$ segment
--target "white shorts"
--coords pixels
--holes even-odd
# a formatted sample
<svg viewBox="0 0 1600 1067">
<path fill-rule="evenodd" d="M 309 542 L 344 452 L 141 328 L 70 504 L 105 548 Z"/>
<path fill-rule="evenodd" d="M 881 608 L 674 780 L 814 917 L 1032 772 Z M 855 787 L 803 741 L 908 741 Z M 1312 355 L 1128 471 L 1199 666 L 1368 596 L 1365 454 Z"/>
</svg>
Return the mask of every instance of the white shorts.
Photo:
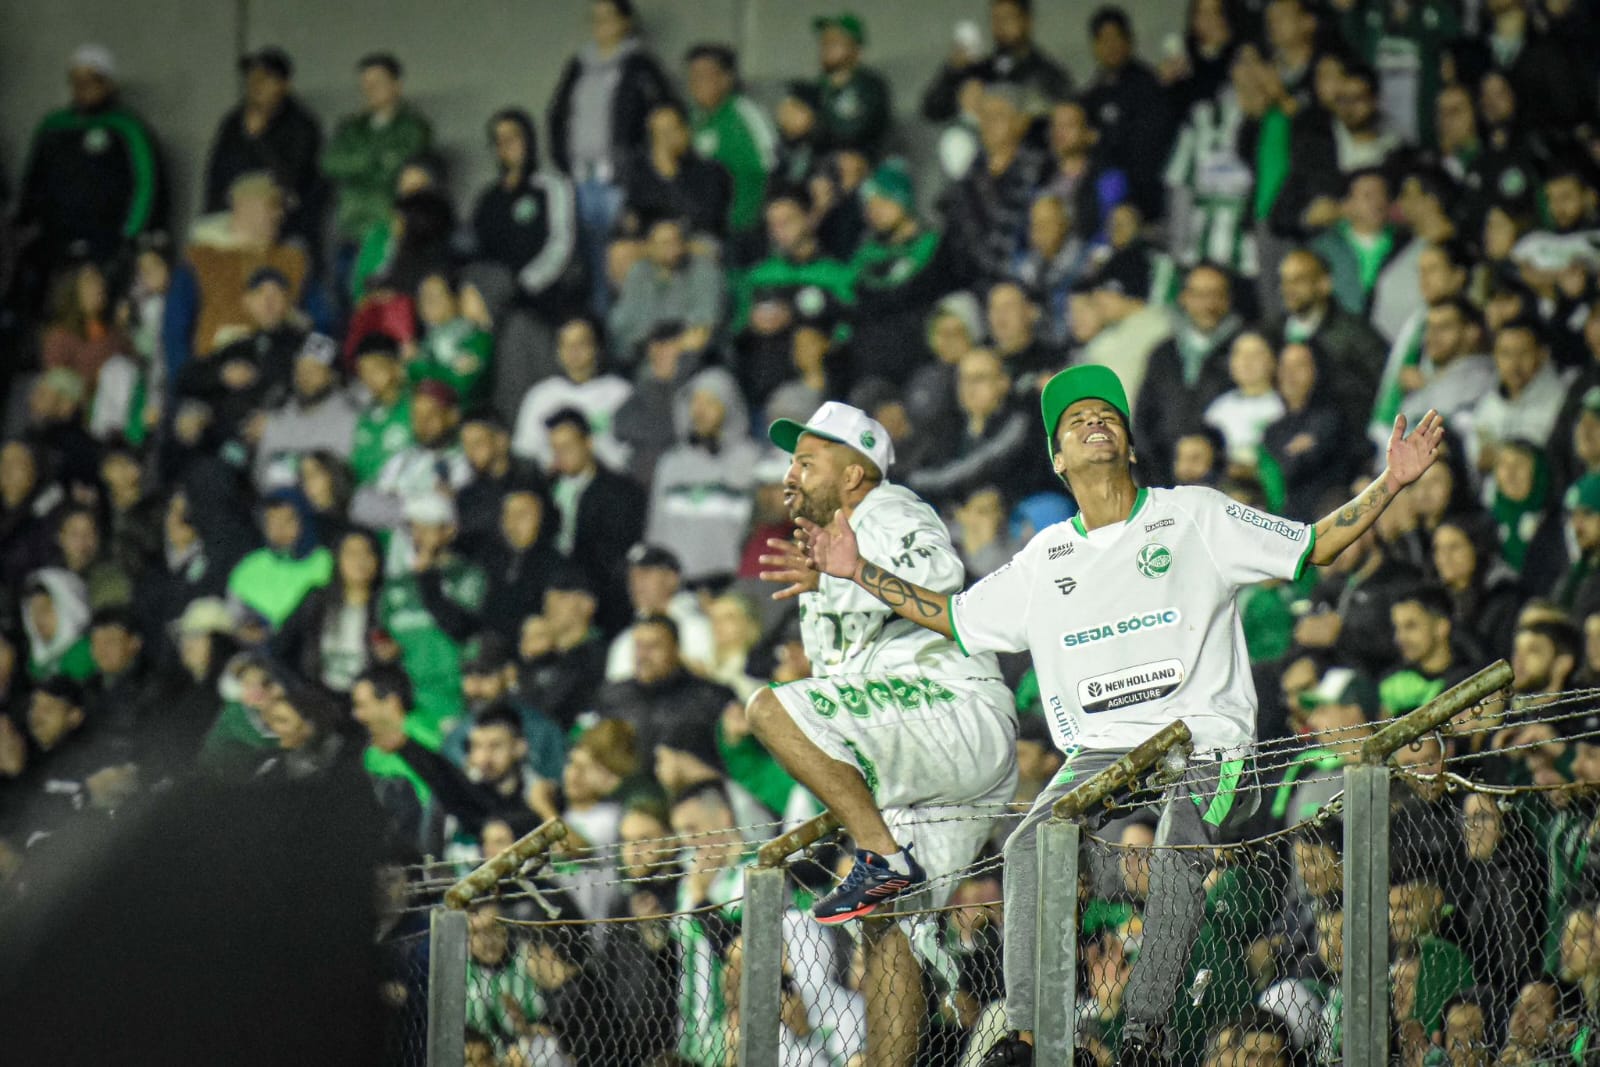
<svg viewBox="0 0 1600 1067">
<path fill-rule="evenodd" d="M 772 689 L 795 723 L 828 757 L 858 767 L 898 841 L 914 841 L 916 858 L 935 885 L 935 907 L 954 889 L 947 876 L 971 863 L 999 823 L 1003 805 L 1014 799 L 1017 782 L 1015 713 L 1012 694 L 1001 682 L 875 675 L 801 679 Z"/>
</svg>

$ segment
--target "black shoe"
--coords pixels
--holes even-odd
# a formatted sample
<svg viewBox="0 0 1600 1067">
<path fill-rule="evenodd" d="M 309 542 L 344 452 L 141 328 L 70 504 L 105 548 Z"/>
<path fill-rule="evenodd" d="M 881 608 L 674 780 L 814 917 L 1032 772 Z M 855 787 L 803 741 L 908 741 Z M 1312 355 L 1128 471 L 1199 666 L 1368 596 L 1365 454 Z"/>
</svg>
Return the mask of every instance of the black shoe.
<svg viewBox="0 0 1600 1067">
<path fill-rule="evenodd" d="M 1016 1031 L 1009 1031 L 991 1047 L 981 1062 L 979 1067 L 1031 1067 L 1034 1062 L 1034 1047 L 1021 1039 Z"/>
<path fill-rule="evenodd" d="M 1163 1043 L 1158 1035 L 1142 1038 L 1124 1036 L 1117 1062 L 1117 1067 L 1158 1067 L 1168 1062 L 1167 1058 L 1163 1053 Z"/>
</svg>

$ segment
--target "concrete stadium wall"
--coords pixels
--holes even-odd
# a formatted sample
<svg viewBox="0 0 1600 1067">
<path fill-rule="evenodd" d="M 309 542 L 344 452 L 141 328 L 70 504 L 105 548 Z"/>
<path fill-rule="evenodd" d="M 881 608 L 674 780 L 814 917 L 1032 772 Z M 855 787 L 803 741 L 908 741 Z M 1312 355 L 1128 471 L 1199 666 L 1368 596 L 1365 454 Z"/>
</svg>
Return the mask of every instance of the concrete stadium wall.
<svg viewBox="0 0 1600 1067">
<path fill-rule="evenodd" d="M 276 0 L 0 0 L 0 166 L 15 189 L 31 131 L 42 114 L 65 100 L 64 59 L 77 44 L 93 39 L 114 49 L 128 102 L 147 116 L 159 133 L 172 184 L 175 222 L 190 218 L 211 134 L 238 91 L 233 59 L 244 48 L 280 44 L 295 58 L 297 91 L 326 124 L 359 106 L 352 65 L 365 52 L 390 49 L 408 66 L 408 92 L 430 116 L 452 169 L 452 185 L 464 200 L 493 172 L 483 137 L 483 121 L 497 108 L 515 103 L 542 117 L 564 60 L 587 38 L 584 0 L 337 0 L 319 3 Z M 774 100 L 784 81 L 815 71 L 812 17 L 853 5 L 864 17 L 869 31 L 868 61 L 884 71 L 895 86 L 899 149 L 925 165 L 934 131 L 916 114 L 922 88 L 949 48 L 952 29 L 960 19 L 974 18 L 988 35 L 985 0 L 898 0 L 850 5 L 819 0 L 639 0 L 640 20 L 652 45 L 675 74 L 687 45 L 706 38 L 738 45 L 751 91 L 760 101 Z M 1094 3 L 1036 0 L 1038 40 L 1080 79 L 1091 69 L 1085 24 Z M 1162 38 L 1182 26 L 1184 0 L 1125 0 L 1147 58 L 1158 54 Z"/>
</svg>

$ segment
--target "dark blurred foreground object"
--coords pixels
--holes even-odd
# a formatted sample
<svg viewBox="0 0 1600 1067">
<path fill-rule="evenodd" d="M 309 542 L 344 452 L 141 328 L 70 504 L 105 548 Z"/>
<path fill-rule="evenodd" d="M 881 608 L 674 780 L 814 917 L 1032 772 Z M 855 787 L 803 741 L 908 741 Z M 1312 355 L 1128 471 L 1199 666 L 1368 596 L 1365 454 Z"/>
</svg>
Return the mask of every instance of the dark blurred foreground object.
<svg viewBox="0 0 1600 1067">
<path fill-rule="evenodd" d="M 112 820 L 77 820 L 72 831 L 40 842 L 28 851 L 23 900 L 0 891 L 0 1017 L 0 1061 L 17 1064 L 87 1065 L 94 1064 L 364 1065 L 380 1063 L 384 1045 L 375 951 L 374 863 L 377 857 L 373 804 L 358 778 L 331 776 L 311 783 L 240 789 L 188 784 Z"/>
</svg>

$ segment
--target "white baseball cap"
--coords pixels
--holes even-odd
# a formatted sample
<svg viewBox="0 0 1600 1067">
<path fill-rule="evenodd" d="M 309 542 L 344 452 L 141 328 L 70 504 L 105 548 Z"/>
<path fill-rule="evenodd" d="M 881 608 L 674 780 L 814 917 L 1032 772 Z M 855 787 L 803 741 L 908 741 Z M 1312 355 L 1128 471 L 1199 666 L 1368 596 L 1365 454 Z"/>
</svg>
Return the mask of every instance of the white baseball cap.
<svg viewBox="0 0 1600 1067">
<path fill-rule="evenodd" d="M 784 452 L 793 453 L 800 435 L 808 434 L 838 443 L 857 451 L 872 461 L 885 477 L 894 461 L 894 449 L 889 433 L 881 424 L 856 407 L 837 402 L 826 402 L 803 424 L 790 419 L 779 419 L 769 427 L 769 438 Z"/>
<path fill-rule="evenodd" d="M 407 522 L 424 525 L 454 525 L 458 519 L 454 501 L 448 495 L 438 492 L 426 492 L 405 497 L 403 508 L 404 517 Z"/>
<path fill-rule="evenodd" d="M 113 54 L 107 47 L 94 43 L 85 43 L 76 48 L 68 59 L 68 70 L 87 69 L 109 80 L 114 80 L 116 75 L 116 67 Z"/>
</svg>

